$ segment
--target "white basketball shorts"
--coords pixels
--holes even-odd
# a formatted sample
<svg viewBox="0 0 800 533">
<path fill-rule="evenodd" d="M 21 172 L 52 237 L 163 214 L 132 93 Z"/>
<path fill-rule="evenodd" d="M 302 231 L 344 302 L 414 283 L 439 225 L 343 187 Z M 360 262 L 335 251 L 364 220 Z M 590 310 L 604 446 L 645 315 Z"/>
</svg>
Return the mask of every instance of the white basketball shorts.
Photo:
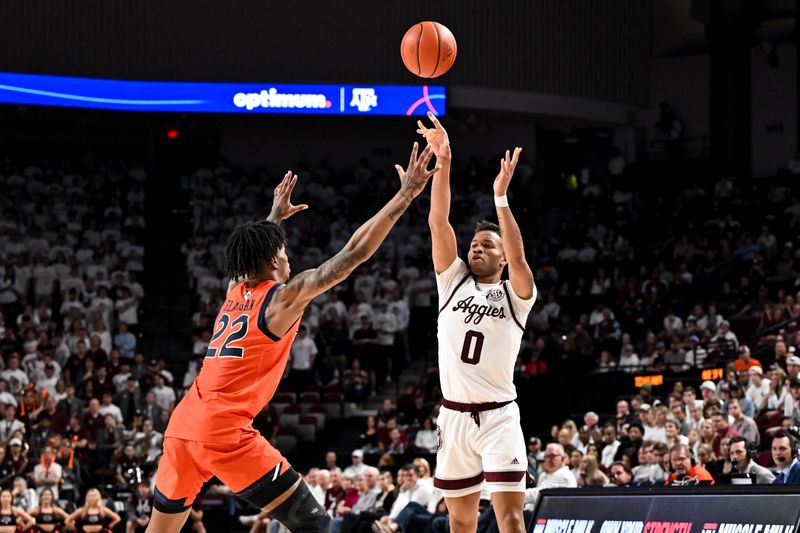
<svg viewBox="0 0 800 533">
<path fill-rule="evenodd" d="M 439 444 L 434 482 L 434 486 L 442 491 L 446 497 L 459 497 L 480 491 L 484 480 L 490 492 L 525 492 L 527 462 L 525 442 L 520 423 L 519 407 L 515 401 L 502 407 L 480 413 L 480 427 L 469 412 L 461 412 L 442 407 L 437 420 L 437 430 L 439 434 Z"/>
</svg>

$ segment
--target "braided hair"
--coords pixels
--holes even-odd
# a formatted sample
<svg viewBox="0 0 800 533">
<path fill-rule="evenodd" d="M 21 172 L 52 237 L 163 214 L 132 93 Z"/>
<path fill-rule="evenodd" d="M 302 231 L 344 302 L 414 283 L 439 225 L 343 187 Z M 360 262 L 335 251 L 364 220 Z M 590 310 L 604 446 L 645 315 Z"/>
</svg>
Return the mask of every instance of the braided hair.
<svg viewBox="0 0 800 533">
<path fill-rule="evenodd" d="M 247 222 L 236 227 L 230 236 L 225 249 L 224 266 L 225 275 L 232 279 L 241 279 L 249 275 L 261 272 L 265 264 L 271 262 L 277 255 L 282 247 L 286 245 L 286 235 L 282 228 L 275 223 L 264 220 L 253 222 Z"/>
</svg>

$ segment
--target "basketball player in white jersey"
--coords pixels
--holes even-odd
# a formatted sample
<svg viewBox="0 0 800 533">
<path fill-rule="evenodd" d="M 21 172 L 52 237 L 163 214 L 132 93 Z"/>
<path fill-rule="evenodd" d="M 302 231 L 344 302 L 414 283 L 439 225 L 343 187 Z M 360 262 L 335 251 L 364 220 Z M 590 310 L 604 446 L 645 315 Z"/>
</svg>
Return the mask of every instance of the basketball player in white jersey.
<svg viewBox="0 0 800 533">
<path fill-rule="evenodd" d="M 428 114 L 435 128 L 426 128 L 420 121 L 419 130 L 435 153 L 440 170 L 433 177 L 429 223 L 431 229 L 433 260 L 439 295 L 438 337 L 439 365 L 443 403 L 437 423 L 440 435 L 434 485 L 443 491 L 450 516 L 450 528 L 453 533 L 474 532 L 477 526 L 477 512 L 482 484 L 486 482 L 501 533 L 524 533 L 523 505 L 526 476 L 526 451 L 513 379 L 513 371 L 528 314 L 537 296 L 531 270 L 526 261 L 520 230 L 509 208 L 506 193 L 522 148 L 515 148 L 512 157 L 507 150 L 493 186 L 499 226 L 485 221 L 478 223 L 469 249 L 468 264 L 458 257 L 455 232 L 449 222 L 450 196 L 449 178 L 451 157 L 448 135 L 434 115 Z M 507 265 L 509 280 L 500 279 Z"/>
</svg>

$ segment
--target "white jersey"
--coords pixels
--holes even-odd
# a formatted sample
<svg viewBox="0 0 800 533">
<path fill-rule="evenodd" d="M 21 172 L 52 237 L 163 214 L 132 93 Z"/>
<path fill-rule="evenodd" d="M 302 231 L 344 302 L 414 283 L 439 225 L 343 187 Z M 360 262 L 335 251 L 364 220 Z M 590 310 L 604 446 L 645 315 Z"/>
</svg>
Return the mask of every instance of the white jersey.
<svg viewBox="0 0 800 533">
<path fill-rule="evenodd" d="M 510 401 L 516 399 L 516 390 L 513 381 L 513 373 L 527 317 L 534 304 L 537 293 L 535 285 L 531 298 L 525 301 L 516 295 L 507 281 L 491 284 L 480 284 L 475 281 L 466 265 L 460 258 L 456 258 L 452 265 L 436 277 L 439 295 L 438 336 L 439 366 L 442 394 L 448 400 L 461 403 L 481 403 Z"/>
</svg>

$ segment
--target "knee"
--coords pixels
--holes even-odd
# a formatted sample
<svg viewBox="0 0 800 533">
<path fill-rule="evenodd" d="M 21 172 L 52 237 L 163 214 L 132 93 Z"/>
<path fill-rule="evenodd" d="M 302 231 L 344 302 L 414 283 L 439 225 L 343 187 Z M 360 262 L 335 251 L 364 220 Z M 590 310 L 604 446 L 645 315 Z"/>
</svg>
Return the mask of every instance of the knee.
<svg viewBox="0 0 800 533">
<path fill-rule="evenodd" d="M 471 519 L 466 516 L 460 516 L 456 514 L 450 514 L 449 518 L 450 520 L 450 529 L 452 533 L 473 532 L 477 530 L 477 515 Z"/>
<path fill-rule="evenodd" d="M 498 518 L 498 524 L 499 528 L 502 533 L 516 533 L 524 531 L 524 519 L 522 513 L 515 510 L 508 512 L 503 516 Z"/>
</svg>

